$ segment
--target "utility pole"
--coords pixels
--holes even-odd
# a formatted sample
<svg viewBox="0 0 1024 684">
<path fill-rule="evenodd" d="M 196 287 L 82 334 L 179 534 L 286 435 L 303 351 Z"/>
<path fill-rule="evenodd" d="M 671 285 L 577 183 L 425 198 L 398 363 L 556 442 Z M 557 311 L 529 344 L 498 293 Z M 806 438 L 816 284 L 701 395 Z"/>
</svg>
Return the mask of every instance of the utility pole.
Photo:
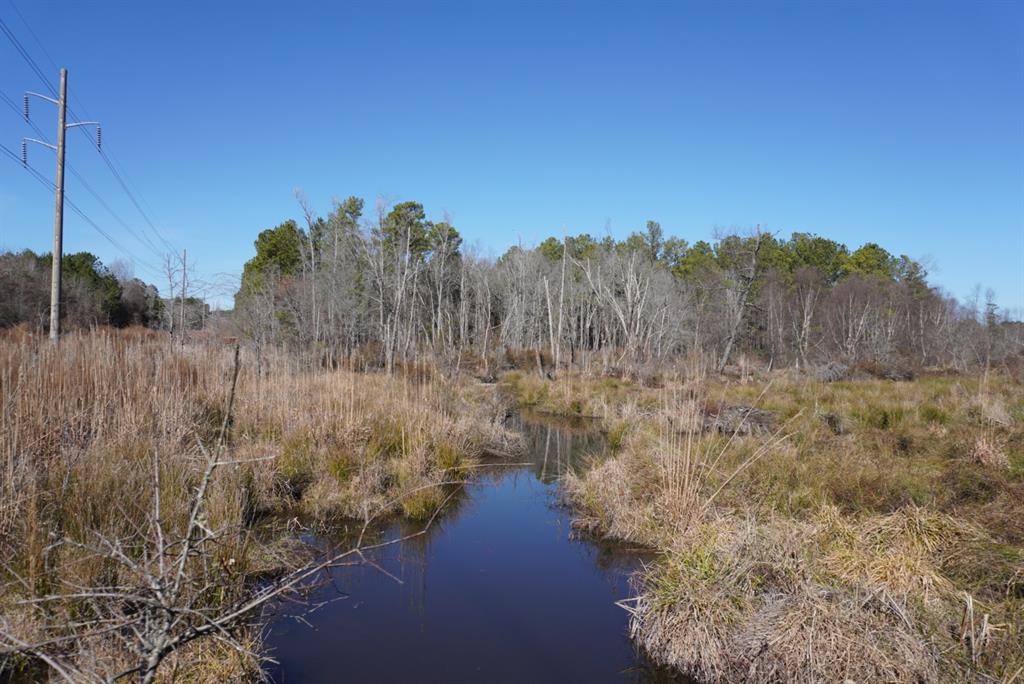
<svg viewBox="0 0 1024 684">
<path fill-rule="evenodd" d="M 186 329 L 185 322 L 185 301 L 187 281 L 187 251 L 183 249 L 182 258 L 182 283 L 181 294 L 180 317 L 181 339 L 183 345 L 184 343 Z"/>
<path fill-rule="evenodd" d="M 55 212 L 51 280 L 50 338 L 55 343 L 59 341 L 60 333 L 60 315 L 62 272 L 62 254 L 65 152 L 66 122 L 67 79 L 68 73 L 66 68 L 61 68 L 60 73 L 60 92 L 58 104 L 57 158 L 55 193 Z"/>
<path fill-rule="evenodd" d="M 26 92 L 24 96 L 24 117 L 29 122 L 29 96 L 37 97 L 56 105 L 58 113 L 57 145 L 31 138 L 22 138 L 22 163 L 27 166 L 27 142 L 34 142 L 56 151 L 55 206 L 53 248 L 51 274 L 51 299 L 49 336 L 52 342 L 59 342 L 61 303 L 64 187 L 65 147 L 66 129 L 90 124 L 96 127 L 96 143 L 98 150 L 101 145 L 101 131 L 99 123 L 92 121 L 66 124 L 67 102 L 67 86 L 68 72 L 66 68 L 60 68 L 60 77 L 59 98 L 55 99 L 33 92 Z"/>
</svg>

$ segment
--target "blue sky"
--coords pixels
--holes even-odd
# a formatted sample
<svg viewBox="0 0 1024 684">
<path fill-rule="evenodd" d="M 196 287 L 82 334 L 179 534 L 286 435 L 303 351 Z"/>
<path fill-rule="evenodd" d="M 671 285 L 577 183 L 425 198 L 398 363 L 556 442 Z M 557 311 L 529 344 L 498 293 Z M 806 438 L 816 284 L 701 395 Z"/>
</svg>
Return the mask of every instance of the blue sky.
<svg viewBox="0 0 1024 684">
<path fill-rule="evenodd" d="M 166 241 L 188 253 L 205 281 L 220 273 L 239 273 L 259 230 L 300 215 L 293 192 L 300 187 L 323 213 L 336 195 L 421 201 L 433 219 L 447 211 L 468 242 L 496 255 L 515 242 L 530 244 L 563 231 L 624 236 L 651 219 L 690 241 L 710 237 L 717 227 L 813 232 L 856 245 L 869 241 L 929 262 L 933 281 L 962 298 L 977 284 L 994 289 L 1002 306 L 1024 310 L 1024 2 L 494 3 L 235 3 L 61 2 L 0 0 L 0 16 L 48 75 L 68 65 L 74 113 L 103 120 L 105 145 Z M 12 161 L 0 157 L 0 248 L 50 249 L 53 196 Z M 67 159 L 135 234 L 149 228 L 84 135 L 73 134 Z M 132 254 L 139 277 L 158 282 L 159 255 L 134 237 L 71 177 L 67 195 Z M 44 87 L 6 39 L 0 34 L 0 90 L 20 106 L 22 91 Z M 89 249 L 107 262 L 126 257 L 72 213 L 66 220 L 66 250 Z M 16 152 L 30 129 L 0 101 L 0 142 Z M 31 164 L 52 179 L 53 153 L 30 149 Z M 50 108 L 37 102 L 32 117 L 50 135 L 55 127 Z"/>
</svg>

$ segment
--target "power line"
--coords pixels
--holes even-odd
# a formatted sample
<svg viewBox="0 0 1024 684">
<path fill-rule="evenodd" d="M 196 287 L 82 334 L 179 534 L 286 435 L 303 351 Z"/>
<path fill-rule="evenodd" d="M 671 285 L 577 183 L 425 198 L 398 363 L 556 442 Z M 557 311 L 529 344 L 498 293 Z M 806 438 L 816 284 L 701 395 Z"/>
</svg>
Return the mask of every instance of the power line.
<svg viewBox="0 0 1024 684">
<path fill-rule="evenodd" d="M 82 185 L 85 190 L 94 197 L 119 224 L 138 242 L 149 249 L 159 259 L 165 255 L 143 231 L 141 236 L 128 225 L 92 187 L 81 173 L 69 162 L 67 166 L 69 171 Z M 11 97 L 0 91 L 0 98 L 20 117 L 24 116 Z M 45 142 L 51 142 L 48 137 L 33 120 L 29 119 L 28 122 L 37 135 Z"/>
<path fill-rule="evenodd" d="M 47 50 L 25 18 L 13 0 L 9 0 L 9 3 L 27 30 L 50 64 L 54 71 L 59 71 L 59 69 Z"/>
<path fill-rule="evenodd" d="M 143 208 L 141 202 L 136 197 L 137 192 L 133 193 L 128 184 L 116 167 L 112 158 L 92 138 L 84 129 L 82 132 L 98 152 L 119 184 L 158 240 L 172 253 L 177 253 L 177 248 L 168 241 L 160 232 Z M 56 90 L 27 50 L 20 42 L 8 26 L 0 18 L 0 28 L 26 62 L 53 95 L 57 95 Z M 12 0 L 9 0 L 22 22 L 51 63 L 53 62 L 49 55 L 33 30 Z M 73 121 L 80 124 L 81 120 L 69 106 L 68 110 Z M 147 237 L 150 248 L 155 248 L 155 244 Z M 80 100 L 73 94 L 71 94 L 80 105 Z M 82 110 L 88 117 L 88 113 L 83 105 Z M 126 172 L 122 175 L 127 176 Z"/>
<path fill-rule="evenodd" d="M 64 185 L 66 131 L 70 127 L 80 127 L 87 125 L 97 125 L 97 144 L 99 140 L 99 124 L 95 122 L 82 122 L 67 124 L 67 69 L 60 69 L 60 90 L 59 95 L 32 57 L 4 21 L 0 18 L 0 29 L 23 59 L 55 97 L 51 98 L 33 93 L 26 93 L 24 116 L 28 119 L 28 96 L 34 95 L 57 105 L 58 122 L 56 146 L 39 140 L 31 140 L 56 150 L 57 159 L 56 181 L 53 185 L 55 192 L 54 242 L 52 253 L 50 315 L 49 338 L 54 343 L 58 343 L 60 336 L 62 293 L 63 223 L 65 203 L 88 224 L 128 257 L 133 264 L 137 261 L 150 268 L 114 239 L 65 196 Z M 32 175 L 46 186 L 50 185 L 34 168 Z M 17 157 L 9 148 L 3 147 L 5 153 L 17 163 Z M 23 139 L 22 163 L 26 168 L 25 149 L 27 140 Z"/>
<path fill-rule="evenodd" d="M 70 171 L 83 187 L 88 192 L 99 202 L 114 219 L 138 241 L 150 250 L 158 259 L 163 257 L 164 253 L 156 246 L 148 236 L 143 233 L 141 238 L 103 199 L 90 185 L 83 176 L 79 173 L 74 168 L 69 166 Z"/>
<path fill-rule="evenodd" d="M 159 268 L 139 258 L 120 244 L 98 225 L 87 215 L 71 200 L 65 197 L 65 200 L 68 205 L 79 217 L 103 236 L 114 246 L 127 256 L 129 260 L 134 265 L 140 266 L 148 270 L 157 277 L 161 276 L 162 274 Z"/>
<path fill-rule="evenodd" d="M 158 277 L 162 275 L 160 269 L 141 259 L 121 244 L 94 221 L 69 198 L 65 195 L 65 201 L 69 208 L 85 222 L 127 257 L 134 265 L 146 268 Z M 33 178 L 39 182 L 51 192 L 55 189 L 54 183 L 36 169 L 29 165 L 23 165 Z M 22 167 L 22 162 L 20 156 L 5 145 L 0 142 L 0 150 L 15 163 Z"/>
<path fill-rule="evenodd" d="M 0 17 L 0 32 L 4 33 L 13 46 L 23 59 L 35 73 L 54 97 L 58 95 L 57 90 L 48 79 L 31 56 L 5 22 Z"/>
<path fill-rule="evenodd" d="M 124 168 L 118 169 L 119 165 L 112 155 L 108 155 L 99 144 L 99 129 L 95 141 L 83 129 L 83 133 L 95 148 L 152 233 L 174 255 L 178 250 L 164 237 L 143 207 L 144 200 L 136 187 L 134 193 L 130 186 L 131 180 Z M 61 118 L 62 131 L 69 127 L 77 127 L 94 123 L 81 120 L 68 105 L 63 93 L 63 79 L 61 95 L 57 96 L 56 90 L 39 66 L 7 25 L 0 20 L 2 31 L 31 69 L 51 93 L 58 97 L 60 107 L 66 110 L 73 121 L 65 126 Z M 159 248 L 147 234 L 144 227 L 141 231 L 142 239 L 120 218 L 79 173 L 68 165 L 69 170 L 82 184 L 127 231 L 159 257 L 164 257 Z M 159 276 L 163 274 L 159 269 L 139 259 L 116 241 L 75 205 L 64 197 L 71 209 L 122 252 L 126 254 L 133 263 L 137 262 Z M 53 64 L 53 60 L 14 2 L 9 0 L 11 5 L 48 60 Z M 32 168 L 33 175 L 46 186 L 57 188 Z M 53 331 L 59 324 L 59 316 L 55 316 L 57 320 L 56 324 L 51 317 L 51 337 L 56 338 Z M 17 112 L 17 106 L 5 96 L 5 101 Z M 3 151 L 17 162 L 17 158 L 5 147 Z M 30 122 L 45 141 L 46 137 L 34 124 Z M 58 191 L 58 197 L 63 196 L 62 187 Z M 59 306 L 59 293 L 56 302 L 53 307 Z M 80 104 L 79 98 L 72 94 L 76 102 Z M 57 243 L 57 233 L 55 228 L 55 246 Z M 88 115 L 83 104 L 80 108 Z"/>
<path fill-rule="evenodd" d="M 91 144 L 95 147 L 117 181 L 153 233 L 171 253 L 176 253 L 176 249 L 160 232 L 144 210 L 138 200 L 129 188 L 122 176 L 118 171 L 110 158 L 96 143 L 86 132 L 86 137 L 90 140 Z"/>
<path fill-rule="evenodd" d="M 44 45 L 16 5 L 13 0 L 8 0 L 23 24 L 54 70 L 58 70 L 57 65 L 49 54 Z M 128 176 L 122 166 L 120 174 L 114 166 L 120 166 L 115 159 L 105 151 L 95 144 L 91 137 L 83 130 L 83 132 L 107 163 L 112 172 L 123 186 L 129 185 L 121 180 L 121 175 Z M 52 91 L 52 87 L 29 54 L 23 49 L 23 56 L 27 58 L 35 71 Z M 76 94 L 72 92 L 71 97 L 80 107 L 87 119 L 92 117 Z M 77 121 L 81 120 L 69 105 L 68 110 L 73 120 Z M 168 243 L 160 237 L 167 247 L 176 252 L 176 248 Z M 148 216 L 139 208 L 146 221 L 150 222 Z M 126 194 L 132 195 L 128 187 L 124 187 Z M 140 194 L 136 186 L 134 194 Z M 153 230 L 159 234 L 153 225 Z"/>
</svg>

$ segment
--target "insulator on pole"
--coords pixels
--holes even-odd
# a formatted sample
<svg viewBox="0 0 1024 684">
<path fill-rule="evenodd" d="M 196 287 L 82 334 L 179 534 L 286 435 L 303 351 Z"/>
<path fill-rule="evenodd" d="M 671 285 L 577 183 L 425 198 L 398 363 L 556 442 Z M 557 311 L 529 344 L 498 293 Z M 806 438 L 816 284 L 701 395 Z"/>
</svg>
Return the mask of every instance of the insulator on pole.
<svg viewBox="0 0 1024 684">
<path fill-rule="evenodd" d="M 24 139 L 21 144 L 21 156 L 23 167 L 27 167 L 27 143 Z"/>
<path fill-rule="evenodd" d="M 97 123 L 96 130 L 96 144 L 98 149 L 102 149 L 102 131 L 101 126 Z"/>
<path fill-rule="evenodd" d="M 26 93 L 23 97 L 23 101 L 24 117 L 26 121 L 29 121 L 29 97 Z"/>
</svg>

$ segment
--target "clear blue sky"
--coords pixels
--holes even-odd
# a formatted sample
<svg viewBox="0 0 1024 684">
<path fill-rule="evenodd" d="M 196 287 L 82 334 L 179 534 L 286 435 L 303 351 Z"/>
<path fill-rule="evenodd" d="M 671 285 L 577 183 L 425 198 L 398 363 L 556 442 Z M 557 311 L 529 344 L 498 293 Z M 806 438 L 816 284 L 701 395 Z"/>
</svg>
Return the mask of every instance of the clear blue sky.
<svg viewBox="0 0 1024 684">
<path fill-rule="evenodd" d="M 820 233 L 855 246 L 868 240 L 932 263 L 933 281 L 962 298 L 977 284 L 994 288 L 1003 307 L 1024 309 L 1024 6 L 1021 2 L 579 3 L 320 3 L 108 3 L 13 0 L 55 63 L 69 67 L 73 109 L 103 121 L 105 143 L 167 241 L 188 251 L 203 276 L 240 271 L 258 231 L 300 214 L 292 193 L 300 186 L 323 213 L 334 196 L 419 200 L 434 219 L 447 210 L 466 239 L 497 255 L 517 240 L 529 245 L 565 229 L 622 237 L 651 219 L 690 241 L 710 237 L 717 226 Z M 16 164 L 0 157 L 0 248 L 49 250 L 53 197 Z M 67 157 L 111 207 L 137 232 L 146 224 L 84 136 L 74 134 Z M 68 195 L 141 261 L 159 261 L 70 177 Z M 20 104 L 22 91 L 43 86 L 0 34 L 0 90 Z M 66 221 L 66 250 L 89 249 L 108 262 L 123 256 L 72 213 Z M 9 0 L 0 0 L 0 16 L 48 74 L 56 71 Z M 16 151 L 29 128 L 0 101 L 0 142 Z M 29 161 L 52 179 L 52 153 L 36 147 Z M 55 124 L 46 105 L 37 103 L 34 118 L 51 135 Z M 140 264 L 137 274 L 151 281 L 157 277 Z"/>
</svg>

